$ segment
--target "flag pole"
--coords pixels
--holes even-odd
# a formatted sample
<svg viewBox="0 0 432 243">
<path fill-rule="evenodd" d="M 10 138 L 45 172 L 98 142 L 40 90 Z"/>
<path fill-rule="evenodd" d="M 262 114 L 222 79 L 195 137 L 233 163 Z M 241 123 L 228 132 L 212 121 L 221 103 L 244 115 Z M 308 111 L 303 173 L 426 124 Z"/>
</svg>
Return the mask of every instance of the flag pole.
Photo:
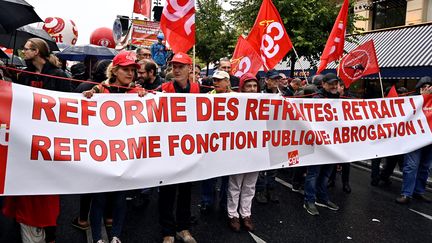
<svg viewBox="0 0 432 243">
<path fill-rule="evenodd" d="M 294 46 L 293 45 L 293 50 L 296 56 L 298 61 L 299 61 L 300 66 L 304 76 L 307 83 L 308 85 L 309 83 L 307 77 L 305 73 L 305 71 L 298 55 Z"/>
<path fill-rule="evenodd" d="M 384 98 L 384 93 L 382 79 L 380 72 L 378 72 L 380 83 L 382 95 L 382 98 Z"/>
<path fill-rule="evenodd" d="M 193 64 L 192 68 L 193 76 L 193 83 L 195 83 L 195 76 L 196 78 L 195 71 L 195 62 L 196 64 L 195 57 L 195 43 L 193 46 Z"/>
<path fill-rule="evenodd" d="M 337 77 L 339 77 L 339 72 L 340 72 L 339 68 L 341 61 L 343 57 L 340 57 L 338 61 L 337 62 L 336 70 L 337 74 Z"/>
<path fill-rule="evenodd" d="M 127 49 L 127 50 L 131 50 L 132 48 L 132 39 L 133 37 L 131 33 L 130 38 L 130 42 L 128 47 L 128 43 L 126 43 Z M 133 32 L 133 28 L 134 12 L 134 6 L 132 11 L 130 21 L 131 19 L 131 28 Z M 126 38 L 129 40 L 129 37 Z M 135 5 L 135 0 L 134 3 Z"/>
</svg>

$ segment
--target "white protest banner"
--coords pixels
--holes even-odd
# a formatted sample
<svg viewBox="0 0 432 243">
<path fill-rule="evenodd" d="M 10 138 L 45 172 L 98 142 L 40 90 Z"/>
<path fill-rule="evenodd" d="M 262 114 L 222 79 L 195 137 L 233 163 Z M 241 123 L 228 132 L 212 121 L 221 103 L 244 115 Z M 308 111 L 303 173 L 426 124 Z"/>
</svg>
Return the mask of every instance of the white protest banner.
<svg viewBox="0 0 432 243">
<path fill-rule="evenodd" d="M 219 176 L 262 170 L 329 163 L 349 162 L 378 157 L 407 153 L 431 143 L 432 111 L 432 96 L 420 96 L 364 100 L 300 99 L 285 99 L 278 95 L 233 93 L 218 95 L 198 94 L 200 95 L 157 93 L 140 98 L 135 94 L 99 94 L 88 100 L 80 94 L 54 92 L 0 81 L 0 194 L 8 195 L 41 194 L 65 194 L 121 190 L 149 187 L 204 179 Z"/>
</svg>

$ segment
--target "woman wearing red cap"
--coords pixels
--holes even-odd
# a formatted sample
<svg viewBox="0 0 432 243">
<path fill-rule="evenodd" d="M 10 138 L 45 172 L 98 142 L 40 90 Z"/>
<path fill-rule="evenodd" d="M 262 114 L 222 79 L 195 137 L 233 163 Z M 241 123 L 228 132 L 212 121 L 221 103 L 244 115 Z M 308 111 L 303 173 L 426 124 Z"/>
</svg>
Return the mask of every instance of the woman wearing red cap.
<svg viewBox="0 0 432 243">
<path fill-rule="evenodd" d="M 107 75 L 108 79 L 100 84 L 95 86 L 90 90 L 83 92 L 83 95 L 88 98 L 92 97 L 94 93 L 137 93 L 141 97 L 146 94 L 145 90 L 141 88 L 132 88 L 135 71 L 140 68 L 140 65 L 135 62 L 136 56 L 134 52 L 127 51 L 123 51 L 114 57 L 113 62 L 107 67 Z M 126 213 L 126 198 L 125 191 L 117 191 L 113 192 L 97 193 L 93 195 L 90 213 L 90 218 L 93 241 L 99 243 L 103 243 L 101 235 L 101 223 L 105 207 L 107 200 L 110 200 L 113 205 L 113 219 L 111 233 L 112 238 L 111 243 L 120 243 L 120 237 Z"/>
<path fill-rule="evenodd" d="M 240 231 L 242 223 L 245 230 L 250 231 L 254 231 L 255 228 L 251 218 L 251 214 L 252 200 L 255 194 L 255 185 L 257 181 L 259 172 L 249 172 L 251 173 L 246 173 L 229 176 L 227 199 L 228 224 L 231 229 L 236 232 Z M 248 93 L 258 93 L 260 90 L 260 86 L 256 77 L 249 73 L 245 73 L 240 79 L 239 92 Z M 241 217 L 241 223 L 240 220 L 240 215 Z"/>
</svg>

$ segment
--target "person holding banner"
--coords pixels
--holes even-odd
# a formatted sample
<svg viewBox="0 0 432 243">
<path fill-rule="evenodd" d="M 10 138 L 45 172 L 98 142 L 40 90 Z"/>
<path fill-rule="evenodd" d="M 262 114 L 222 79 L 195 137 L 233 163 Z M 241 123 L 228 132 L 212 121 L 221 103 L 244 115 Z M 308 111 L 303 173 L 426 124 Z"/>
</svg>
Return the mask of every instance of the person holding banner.
<svg viewBox="0 0 432 243">
<path fill-rule="evenodd" d="M 190 226 L 191 210 L 191 182 L 169 185 L 159 187 L 159 199 L 158 203 L 159 209 L 159 221 L 162 228 L 163 243 L 174 243 L 175 239 L 174 236 L 186 243 L 196 243 L 189 230 Z M 169 93 L 199 93 L 200 89 L 199 84 L 188 80 L 189 73 L 192 69 L 192 60 L 186 53 L 178 52 L 173 57 L 170 63 L 172 66 L 172 71 L 174 76 L 173 81 L 162 84 L 162 91 Z M 177 204 L 175 208 L 175 203 Z"/>
<path fill-rule="evenodd" d="M 309 214 L 314 216 L 319 214 L 319 212 L 315 205 L 328 208 L 335 211 L 339 210 L 339 207 L 334 203 L 329 200 L 328 192 L 327 190 L 328 180 L 334 166 L 333 164 L 329 164 L 325 165 L 316 165 L 307 167 L 307 172 L 305 180 L 304 191 L 304 202 L 303 206 Z M 338 87 L 338 83 L 339 79 L 336 74 L 330 73 L 324 75 L 322 82 L 323 88 L 317 91 L 313 98 L 330 98 L 335 99 L 339 98 Z"/>
<path fill-rule="evenodd" d="M 227 207 L 229 221 L 228 223 L 230 228 L 235 232 L 239 232 L 241 227 L 239 216 L 241 216 L 244 228 L 248 231 L 254 231 L 255 228 L 251 218 L 251 214 L 252 200 L 255 194 L 255 185 L 258 178 L 259 172 L 253 172 L 249 173 L 239 174 L 229 176 L 228 188 Z M 239 91 L 245 93 L 258 93 L 260 89 L 259 83 L 255 76 L 249 73 L 246 73 L 240 77 Z"/>
<path fill-rule="evenodd" d="M 218 178 L 212 178 L 202 181 L 200 212 L 203 214 L 210 212 L 215 200 L 215 196 L 216 186 Z M 216 94 L 229 93 L 233 92 L 230 86 L 230 76 L 227 71 L 216 70 L 212 76 L 213 84 L 214 89 L 207 93 L 212 94 Z M 221 177 L 220 196 L 220 200 L 219 205 L 222 210 L 226 211 L 227 205 L 227 196 L 228 180 L 228 176 Z"/>
<path fill-rule="evenodd" d="M 4 202 L 3 213 L 7 216 L 15 219 L 21 226 L 21 234 L 23 242 L 32 242 L 36 240 L 44 240 L 44 242 L 55 242 L 56 237 L 56 233 L 57 218 L 60 212 L 60 201 L 58 195 L 41 195 L 39 196 L 20 196 L 6 197 Z M 29 38 L 22 50 L 27 66 L 26 70 L 34 73 L 21 73 L 18 78 L 17 83 L 29 86 L 51 90 L 69 92 L 71 91 L 71 85 L 69 81 L 58 79 L 51 77 L 40 76 L 37 74 L 46 74 L 61 77 L 67 77 L 66 73 L 62 70 L 58 68 L 60 62 L 55 56 L 51 54 L 48 44 L 43 39 L 37 38 Z"/>
<path fill-rule="evenodd" d="M 230 59 L 229 59 L 225 57 L 220 59 L 219 62 L 218 70 L 227 72 L 230 76 L 230 87 L 235 91 L 237 91 L 239 84 L 239 78 L 233 75 L 232 76 L 231 68 L 231 64 Z"/>
<path fill-rule="evenodd" d="M 403 180 L 401 192 L 400 196 L 396 198 L 396 202 L 400 204 L 408 204 L 411 200 L 411 198 L 430 203 L 432 202 L 432 199 L 425 196 L 427 180 L 429 176 L 432 164 L 432 145 L 427 145 L 427 146 L 411 152 L 405 155 L 404 159 L 403 174 Z M 416 86 L 417 91 L 421 95 L 432 95 L 432 80 L 430 76 L 425 76 L 420 79 Z"/>
<path fill-rule="evenodd" d="M 130 88 L 133 81 L 136 70 L 140 68 L 140 65 L 136 63 L 136 54 L 131 51 L 122 51 L 114 57 L 112 62 L 107 69 L 107 80 L 98 85 L 96 85 L 90 90 L 82 92 L 85 97 L 90 98 L 96 93 L 137 93 L 141 97 L 145 95 L 146 91 L 141 88 Z M 93 241 L 99 243 L 103 243 L 101 232 L 101 224 L 104 212 L 108 199 L 111 199 L 113 204 L 113 217 L 111 233 L 112 238 L 111 243 L 121 243 L 119 236 L 120 237 L 126 213 L 126 191 L 117 191 L 115 192 L 97 193 L 93 195 L 90 213 L 90 219 Z"/>
<path fill-rule="evenodd" d="M 276 182 L 277 170 L 270 170 L 268 171 L 264 171 L 260 172 L 256 185 L 256 191 L 255 200 L 259 203 L 266 204 L 270 201 L 275 203 L 279 203 L 279 198 L 275 192 Z M 282 77 L 279 72 L 273 69 L 268 71 L 265 76 L 265 87 L 262 93 L 271 93 L 275 94 L 279 93 L 279 82 Z"/>
</svg>

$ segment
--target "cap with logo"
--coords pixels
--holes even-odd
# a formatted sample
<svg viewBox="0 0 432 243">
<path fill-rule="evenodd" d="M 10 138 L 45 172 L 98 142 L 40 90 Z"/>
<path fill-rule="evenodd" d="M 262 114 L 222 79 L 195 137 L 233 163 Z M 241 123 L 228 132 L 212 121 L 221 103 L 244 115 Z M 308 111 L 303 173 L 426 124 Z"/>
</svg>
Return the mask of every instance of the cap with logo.
<svg viewBox="0 0 432 243">
<path fill-rule="evenodd" d="M 138 69 L 140 68 L 140 65 L 136 63 L 136 56 L 135 52 L 129 51 L 121 51 L 121 52 L 117 54 L 114 58 L 112 62 L 113 66 L 123 66 L 121 67 L 129 66 L 133 66 Z"/>
<path fill-rule="evenodd" d="M 171 63 L 178 63 L 191 65 L 192 64 L 192 60 L 187 54 L 182 52 L 177 52 L 179 53 L 176 53 L 170 62 Z"/>
</svg>

